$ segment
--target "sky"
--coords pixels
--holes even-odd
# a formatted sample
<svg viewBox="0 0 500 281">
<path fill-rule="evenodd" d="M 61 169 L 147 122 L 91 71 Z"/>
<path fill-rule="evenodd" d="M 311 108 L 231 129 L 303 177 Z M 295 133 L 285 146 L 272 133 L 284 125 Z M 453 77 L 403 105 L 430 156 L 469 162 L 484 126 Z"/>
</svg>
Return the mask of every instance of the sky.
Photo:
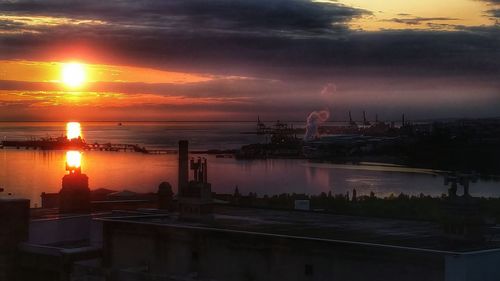
<svg viewBox="0 0 500 281">
<path fill-rule="evenodd" d="M 329 110 L 331 120 L 345 120 L 350 109 L 355 119 L 361 119 L 363 109 L 369 118 L 396 120 L 403 113 L 411 119 L 500 117 L 500 0 L 337 0 L 308 1 L 304 0 L 180 0 L 158 1 L 117 0 L 113 1 L 82 0 L 74 1 L 52 0 L 0 0 L 0 121 L 65 121 L 194 120 L 198 121 L 217 120 L 231 121 L 248 120 L 305 120 L 310 111 Z M 61 72 L 67 62 L 77 62 L 84 66 L 86 81 L 80 87 L 73 88 L 61 82 Z"/>
</svg>

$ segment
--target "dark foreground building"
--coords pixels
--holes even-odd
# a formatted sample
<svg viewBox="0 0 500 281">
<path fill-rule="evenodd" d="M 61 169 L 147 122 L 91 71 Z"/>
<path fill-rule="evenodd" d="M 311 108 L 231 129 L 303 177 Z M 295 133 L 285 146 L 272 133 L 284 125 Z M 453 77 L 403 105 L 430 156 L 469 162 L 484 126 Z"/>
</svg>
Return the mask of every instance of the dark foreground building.
<svg viewBox="0 0 500 281">
<path fill-rule="evenodd" d="M 276 211 L 216 206 L 212 221 L 180 221 L 173 215 L 155 215 L 136 217 L 120 217 L 100 219 L 104 227 L 104 237 L 102 267 L 112 280 L 298 280 L 483 280 L 499 280 L 500 270 L 497 265 L 500 260 L 500 249 L 481 249 L 447 248 L 442 242 L 439 226 L 432 223 L 342 216 L 291 211 Z"/>
<path fill-rule="evenodd" d="M 440 226 L 434 223 L 343 216 L 295 211 L 276 211 L 215 205 L 210 220 L 182 220 L 177 213 L 162 213 L 157 210 L 120 211 L 50 218 L 32 219 L 29 224 L 29 237 L 16 244 L 3 245 L 9 250 L 2 258 L 0 269 L 11 274 L 0 280 L 71 280 L 75 281 L 138 280 L 310 280 L 439 280 L 480 281 L 499 280 L 500 269 L 497 265 L 500 258 L 500 250 L 491 243 L 478 248 L 450 247 L 443 244 Z"/>
</svg>

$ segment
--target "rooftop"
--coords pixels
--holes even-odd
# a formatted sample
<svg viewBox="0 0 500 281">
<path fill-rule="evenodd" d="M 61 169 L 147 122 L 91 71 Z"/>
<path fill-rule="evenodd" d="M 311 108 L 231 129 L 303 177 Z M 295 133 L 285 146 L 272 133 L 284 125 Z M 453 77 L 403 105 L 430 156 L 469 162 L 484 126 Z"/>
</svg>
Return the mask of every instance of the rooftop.
<svg viewBox="0 0 500 281">
<path fill-rule="evenodd" d="M 109 221 L 155 225 L 178 228 L 193 228 L 217 231 L 239 232 L 256 235 L 278 236 L 295 239 L 312 239 L 328 242 L 358 244 L 387 247 L 404 247 L 422 251 L 440 251 L 450 253 L 457 253 L 500 248 L 500 240 L 495 240 L 493 234 L 484 245 L 450 245 L 443 242 L 440 224 L 430 222 L 350 216 L 307 212 L 235 207 L 217 205 L 214 209 L 214 219 L 210 221 L 183 221 L 177 220 L 176 216 L 161 215 L 103 218 L 102 221 Z"/>
</svg>

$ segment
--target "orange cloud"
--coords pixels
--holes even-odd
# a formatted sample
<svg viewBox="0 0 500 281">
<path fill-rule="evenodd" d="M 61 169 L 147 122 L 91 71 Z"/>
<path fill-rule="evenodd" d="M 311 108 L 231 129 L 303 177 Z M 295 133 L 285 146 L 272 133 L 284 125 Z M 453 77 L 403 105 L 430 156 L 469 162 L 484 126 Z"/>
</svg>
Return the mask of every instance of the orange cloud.
<svg viewBox="0 0 500 281">
<path fill-rule="evenodd" d="M 121 107 L 160 106 L 166 105 L 171 106 L 179 106 L 228 105 L 247 102 L 249 98 L 239 97 L 241 98 L 192 98 L 181 96 L 165 96 L 150 94 L 127 94 L 107 92 L 75 92 L 53 91 L 49 92 L 37 91 L 0 91 L 0 105 L 23 105 L 27 107 L 55 107 L 64 106 L 85 107 L 104 108 Z"/>
<path fill-rule="evenodd" d="M 212 80 L 214 76 L 203 74 L 197 74 L 158 70 L 147 68 L 127 66 L 108 65 L 96 64 L 85 64 L 87 70 L 88 82 L 130 82 L 153 83 L 192 83 Z M 59 82 L 61 78 L 61 72 L 64 62 L 21 61 L 15 60 L 4 60 L 0 62 L 0 80 L 24 81 L 29 82 Z"/>
</svg>

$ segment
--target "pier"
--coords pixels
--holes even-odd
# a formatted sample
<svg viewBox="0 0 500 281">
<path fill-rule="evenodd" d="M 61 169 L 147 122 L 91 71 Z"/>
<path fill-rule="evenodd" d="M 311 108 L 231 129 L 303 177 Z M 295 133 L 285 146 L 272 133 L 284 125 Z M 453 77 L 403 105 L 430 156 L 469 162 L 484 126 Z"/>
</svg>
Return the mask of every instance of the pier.
<svg viewBox="0 0 500 281">
<path fill-rule="evenodd" d="M 65 138 L 49 138 L 47 139 L 35 139 L 23 141 L 7 140 L 0 142 L 0 149 L 9 148 L 33 150 L 71 150 L 94 151 L 134 152 L 146 154 L 164 155 L 173 154 L 178 154 L 178 149 L 151 149 L 135 144 L 100 143 L 87 143 L 81 139 L 68 140 Z M 234 150 L 225 150 L 212 149 L 208 150 L 193 150 L 189 152 L 192 154 L 213 154 L 220 158 L 232 158 L 236 151 Z"/>
<path fill-rule="evenodd" d="M 49 150 L 73 150 L 96 151 L 108 151 L 137 152 L 147 154 L 177 154 L 177 150 L 173 149 L 148 149 L 135 144 L 98 143 L 96 142 L 90 144 L 81 139 L 69 140 L 65 138 L 49 138 L 45 139 L 35 139 L 22 141 L 12 140 L 5 140 L 0 143 L 0 149 L 11 147 L 18 149 Z"/>
</svg>

